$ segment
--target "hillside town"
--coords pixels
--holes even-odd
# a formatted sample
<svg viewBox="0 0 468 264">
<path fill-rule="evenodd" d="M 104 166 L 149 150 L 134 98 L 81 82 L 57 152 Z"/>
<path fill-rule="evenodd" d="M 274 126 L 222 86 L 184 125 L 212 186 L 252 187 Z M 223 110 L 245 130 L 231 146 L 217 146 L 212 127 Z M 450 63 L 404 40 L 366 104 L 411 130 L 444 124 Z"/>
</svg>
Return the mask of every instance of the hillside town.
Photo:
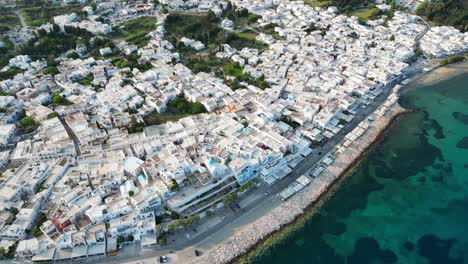
<svg viewBox="0 0 468 264">
<path fill-rule="evenodd" d="M 79 11 L 60 14 L 40 25 L 15 28 L 5 33 L 0 40 L 1 57 L 9 58 L 0 70 L 0 257 L 38 262 L 69 261 L 92 257 L 101 258 L 119 255 L 121 249 L 136 242 L 142 248 L 163 248 L 188 229 L 193 229 L 226 210 L 233 210 L 256 189 L 274 185 L 290 177 L 291 183 L 277 193 L 264 193 L 285 200 L 315 180 L 334 160 L 334 155 L 320 152 L 323 144 L 334 144 L 334 139 L 349 127 L 350 131 L 335 146 L 344 150 L 365 134 L 370 124 L 399 100 L 394 87 L 415 72 L 443 60 L 462 60 L 468 51 L 468 34 L 448 26 L 431 26 L 422 18 L 380 1 L 376 7 L 382 15 L 366 20 L 341 13 L 336 7 L 314 7 L 301 1 L 271 0 L 117 1 L 63 1 L 62 6 L 79 4 Z M 325 157 L 310 167 L 310 173 L 294 177 L 294 169 L 313 155 Z M 386 99 L 377 112 L 354 127 L 353 122 L 380 99 Z M 408 1 L 407 6 L 414 6 L 414 1 Z"/>
</svg>

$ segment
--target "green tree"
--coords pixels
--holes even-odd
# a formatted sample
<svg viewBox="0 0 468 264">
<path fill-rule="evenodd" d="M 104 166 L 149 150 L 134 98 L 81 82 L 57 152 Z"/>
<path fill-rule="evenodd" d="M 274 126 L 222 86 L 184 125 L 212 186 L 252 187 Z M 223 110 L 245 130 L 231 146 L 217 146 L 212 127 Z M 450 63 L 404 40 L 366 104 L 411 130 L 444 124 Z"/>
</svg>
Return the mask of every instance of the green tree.
<svg viewBox="0 0 468 264">
<path fill-rule="evenodd" d="M 59 73 L 60 73 L 57 67 L 55 66 L 49 66 L 47 67 L 43 70 L 44 75 L 45 74 L 49 74 L 54 76 L 55 75 Z"/>
<path fill-rule="evenodd" d="M 207 112 L 205 107 L 202 103 L 198 102 L 194 102 L 193 104 L 192 102 L 191 109 L 191 113 L 194 114 L 206 113 Z"/>
<path fill-rule="evenodd" d="M 20 125 L 24 127 L 30 126 L 34 124 L 35 122 L 33 118 L 29 117 L 26 117 L 20 120 Z"/>
<path fill-rule="evenodd" d="M 117 243 L 121 243 L 125 242 L 125 237 L 121 235 L 119 237 L 118 235 L 117 242 Z"/>
<path fill-rule="evenodd" d="M 51 103 L 52 102 L 53 104 L 62 105 L 70 105 L 71 103 L 71 102 L 64 98 L 60 95 L 59 94 L 56 94 L 52 95 Z"/>
<path fill-rule="evenodd" d="M 22 118 L 19 123 L 21 128 L 22 129 L 26 132 L 28 133 L 33 131 L 39 127 L 39 124 L 32 118 L 28 116 Z"/>
<path fill-rule="evenodd" d="M 236 192 L 232 192 L 234 193 L 231 193 L 225 196 L 222 200 L 223 203 L 227 205 L 228 204 L 229 204 L 233 203 L 239 199 L 239 198 Z"/>
<path fill-rule="evenodd" d="M 59 116 L 58 113 L 54 112 L 49 114 L 48 113 L 47 119 L 51 119 Z"/>
<path fill-rule="evenodd" d="M 162 227 L 159 225 L 157 225 L 155 229 L 157 234 L 160 235 L 162 232 Z"/>
<path fill-rule="evenodd" d="M 358 17 L 358 23 L 362 25 L 366 25 L 367 21 L 368 20 L 360 17 Z"/>
<path fill-rule="evenodd" d="M 79 58 L 79 54 L 76 52 L 72 52 L 68 54 L 67 57 L 67 58 L 78 59 Z"/>
<path fill-rule="evenodd" d="M 25 71 L 21 69 L 16 67 L 10 67 L 8 70 L 4 71 L 0 71 L 0 80 L 4 80 L 13 78 L 16 75 Z"/>
<path fill-rule="evenodd" d="M 218 22 L 219 20 L 219 19 L 214 12 L 210 9 L 207 14 L 206 16 L 206 20 L 209 22 Z"/>
<path fill-rule="evenodd" d="M 171 211 L 171 219 L 175 220 L 180 218 L 180 216 L 177 212 L 173 211 Z"/>
<path fill-rule="evenodd" d="M 169 223 L 167 229 L 168 227 L 168 232 L 171 233 L 173 233 L 175 230 L 177 226 L 177 225 L 174 220 L 173 222 Z"/>
<path fill-rule="evenodd" d="M 463 32 L 468 31 L 468 5 L 466 5 L 466 0 L 455 0 L 447 1 L 437 1 L 423 2 L 416 8 L 415 13 L 420 16 L 422 16 L 438 25 L 447 25 L 452 26 L 458 29 Z"/>
<path fill-rule="evenodd" d="M 128 194 L 131 198 L 134 194 L 134 191 L 130 190 L 128 193 Z"/>
<path fill-rule="evenodd" d="M 90 73 L 89 75 L 85 77 L 78 81 L 78 83 L 82 84 L 83 85 L 91 85 L 92 81 L 94 80 L 94 78 L 93 74 Z"/>
<path fill-rule="evenodd" d="M 238 190 L 241 192 L 249 189 L 255 186 L 256 186 L 256 185 L 259 181 L 259 179 L 257 178 L 253 178 L 255 179 L 252 179 L 246 183 L 244 185 L 240 186 Z"/>
<path fill-rule="evenodd" d="M 464 56 L 460 55 L 456 56 L 453 56 L 448 58 L 448 62 L 449 64 L 454 63 L 456 63 L 464 60 L 465 59 Z"/>
<path fill-rule="evenodd" d="M 9 211 L 13 214 L 16 215 L 20 212 L 19 211 L 17 208 L 13 207 L 11 207 Z"/>
<path fill-rule="evenodd" d="M 415 52 L 416 57 L 419 57 L 423 55 L 423 51 L 420 49 L 416 49 Z"/>
<path fill-rule="evenodd" d="M 12 93 L 7 92 L 3 91 L 0 91 L 0 96 L 14 96 L 14 94 Z"/>
<path fill-rule="evenodd" d="M 165 246 L 166 244 L 166 239 L 164 238 L 158 238 L 157 240 L 157 244 L 160 246 Z"/>
<path fill-rule="evenodd" d="M 15 255 L 16 249 L 18 242 L 16 242 L 16 243 L 10 246 L 9 245 L 8 251 L 6 255 L 7 258 L 13 258 Z"/>
<path fill-rule="evenodd" d="M 188 221 L 188 224 L 191 225 L 195 223 L 200 220 L 200 216 L 197 214 L 195 215 L 189 216 L 187 217 Z"/>
<path fill-rule="evenodd" d="M 176 108 L 179 113 L 185 113 L 187 112 L 187 108 L 188 108 L 186 103 L 182 101 L 181 101 L 176 104 Z"/>
<path fill-rule="evenodd" d="M 180 187 L 176 180 L 174 179 L 172 179 L 171 182 L 170 191 L 173 192 L 177 191 L 181 188 Z"/>
</svg>

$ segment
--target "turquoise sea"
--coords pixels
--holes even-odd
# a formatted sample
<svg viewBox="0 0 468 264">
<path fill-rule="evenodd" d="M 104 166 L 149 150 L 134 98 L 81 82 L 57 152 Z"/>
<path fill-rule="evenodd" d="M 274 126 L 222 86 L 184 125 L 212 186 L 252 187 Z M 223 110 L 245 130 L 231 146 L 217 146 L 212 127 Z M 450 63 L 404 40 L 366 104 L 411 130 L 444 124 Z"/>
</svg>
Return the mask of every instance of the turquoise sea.
<svg viewBox="0 0 468 264">
<path fill-rule="evenodd" d="M 332 264 L 337 263 L 413 263 L 446 264 L 468 263 L 468 71 L 449 79 L 428 85 L 422 85 L 406 90 L 401 97 L 401 103 L 404 107 L 415 111 L 400 118 L 367 157 L 345 181 L 340 188 L 313 217 L 307 220 L 304 226 L 293 232 L 283 240 L 268 249 L 266 254 L 254 258 L 252 262 L 265 264 L 314 263 Z"/>
</svg>

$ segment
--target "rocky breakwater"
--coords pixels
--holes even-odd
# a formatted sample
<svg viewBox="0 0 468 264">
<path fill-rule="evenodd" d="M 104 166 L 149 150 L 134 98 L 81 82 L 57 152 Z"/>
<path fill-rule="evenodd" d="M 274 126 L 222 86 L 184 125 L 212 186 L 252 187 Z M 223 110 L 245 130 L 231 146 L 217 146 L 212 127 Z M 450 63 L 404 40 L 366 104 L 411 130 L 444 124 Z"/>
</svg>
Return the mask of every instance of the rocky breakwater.
<svg viewBox="0 0 468 264">
<path fill-rule="evenodd" d="M 369 123 L 369 127 L 363 135 L 347 147 L 339 147 L 337 148 L 335 161 L 328 167 L 304 189 L 272 210 L 267 214 L 244 226 L 230 238 L 207 251 L 203 256 L 194 260 L 193 263 L 205 263 L 214 264 L 229 263 L 234 261 L 241 255 L 246 253 L 270 235 L 278 231 L 283 227 L 291 223 L 317 202 L 322 195 L 326 193 L 329 188 L 350 170 L 360 159 L 391 123 L 395 118 L 406 111 L 397 102 L 390 106 L 387 104 L 385 109 L 380 108 L 375 112 L 381 115 L 374 121 Z"/>
</svg>

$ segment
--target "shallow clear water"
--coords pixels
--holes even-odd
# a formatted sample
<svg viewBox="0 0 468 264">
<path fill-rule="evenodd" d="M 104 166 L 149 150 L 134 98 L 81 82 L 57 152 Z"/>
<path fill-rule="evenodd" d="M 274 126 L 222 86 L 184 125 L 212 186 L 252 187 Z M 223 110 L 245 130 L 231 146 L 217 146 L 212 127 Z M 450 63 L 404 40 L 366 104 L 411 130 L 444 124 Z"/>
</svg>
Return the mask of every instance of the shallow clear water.
<svg viewBox="0 0 468 264">
<path fill-rule="evenodd" d="M 269 249 L 265 255 L 256 257 L 253 263 L 360 263 L 428 263 L 435 264 L 468 263 L 468 72 L 441 82 L 409 90 L 402 95 L 401 102 L 404 107 L 417 110 L 399 119 L 379 144 L 358 167 L 333 196 L 303 227 L 291 234 L 285 239 Z"/>
</svg>

